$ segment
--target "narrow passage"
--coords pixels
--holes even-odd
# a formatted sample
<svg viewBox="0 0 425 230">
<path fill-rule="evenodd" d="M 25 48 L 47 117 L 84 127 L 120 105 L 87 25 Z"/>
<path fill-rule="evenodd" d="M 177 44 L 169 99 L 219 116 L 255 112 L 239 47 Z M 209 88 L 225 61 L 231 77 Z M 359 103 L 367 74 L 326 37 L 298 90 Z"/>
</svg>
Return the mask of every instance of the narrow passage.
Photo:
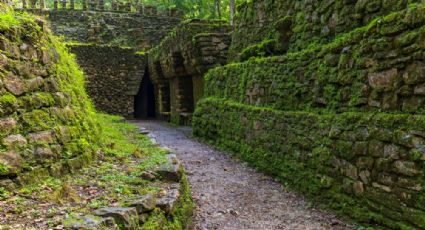
<svg viewBox="0 0 425 230">
<path fill-rule="evenodd" d="M 187 127 L 173 127 L 167 123 L 156 121 L 133 121 L 138 125 L 149 131 L 149 136 L 156 139 L 160 145 L 174 150 L 185 166 L 191 188 L 192 195 L 196 204 L 194 223 L 194 230 L 210 230 L 214 229 L 225 230 L 296 229 L 352 229 L 331 214 L 315 209 L 301 196 L 286 190 L 284 186 L 269 177 L 255 171 L 244 163 L 234 159 L 224 153 L 191 138 L 191 129 Z"/>
</svg>

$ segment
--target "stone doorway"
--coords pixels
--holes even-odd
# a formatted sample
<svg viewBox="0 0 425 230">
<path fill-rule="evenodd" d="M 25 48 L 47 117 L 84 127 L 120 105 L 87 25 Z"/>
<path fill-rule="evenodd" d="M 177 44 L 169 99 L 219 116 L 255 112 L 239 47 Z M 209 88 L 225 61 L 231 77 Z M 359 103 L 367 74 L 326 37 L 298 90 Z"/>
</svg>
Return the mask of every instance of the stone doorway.
<svg viewBox="0 0 425 230">
<path fill-rule="evenodd" d="M 155 89 L 153 84 L 150 78 L 149 70 L 147 69 L 146 69 L 142 80 L 139 89 L 138 93 L 135 97 L 134 110 L 134 118 L 142 119 L 147 118 L 154 118 L 156 117 L 155 96 Z"/>
</svg>

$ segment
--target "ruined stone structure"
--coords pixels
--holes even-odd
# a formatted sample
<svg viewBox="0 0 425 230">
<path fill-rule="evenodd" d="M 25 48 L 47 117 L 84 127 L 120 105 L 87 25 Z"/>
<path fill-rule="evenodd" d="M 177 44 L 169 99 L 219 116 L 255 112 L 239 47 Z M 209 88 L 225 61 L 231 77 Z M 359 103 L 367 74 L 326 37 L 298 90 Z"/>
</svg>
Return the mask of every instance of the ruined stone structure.
<svg viewBox="0 0 425 230">
<path fill-rule="evenodd" d="M 196 104 L 203 94 L 203 75 L 208 69 L 225 64 L 227 60 L 227 51 L 230 43 L 229 28 L 224 21 L 196 20 L 191 20 L 181 24 L 167 37 L 162 41 L 160 45 L 149 51 L 149 73 L 155 87 L 156 103 L 156 110 L 159 116 L 166 119 L 171 119 L 174 123 L 189 124 Z"/>
<path fill-rule="evenodd" d="M 128 117 L 140 117 L 155 116 L 146 112 L 147 96 L 140 90 L 141 82 L 147 67 L 146 57 L 143 52 L 158 44 L 165 37 L 167 33 L 181 21 L 181 15 L 173 10 L 157 13 L 156 8 L 146 6 L 143 13 L 137 13 L 102 11 L 64 10 L 30 10 L 34 13 L 46 16 L 54 34 L 64 36 L 72 52 L 76 54 L 77 61 L 86 74 L 86 82 L 89 94 L 98 110 L 112 114 L 116 114 Z"/>
<path fill-rule="evenodd" d="M 230 58 L 234 63 L 211 70 L 206 74 L 204 98 L 198 103 L 193 120 L 195 135 L 233 152 L 261 170 L 277 177 L 289 185 L 322 204 L 367 225 L 398 229 L 425 229 L 425 134 L 424 117 L 425 99 L 423 91 L 425 79 L 425 6 L 423 1 L 411 1 L 410 5 L 405 1 L 392 0 L 356 1 L 287 1 L 255 0 L 240 5 L 230 49 Z"/>
<path fill-rule="evenodd" d="M 193 20 L 182 23 L 163 40 L 167 33 L 181 21 L 180 14 L 174 10 L 158 13 L 154 7 L 145 6 L 142 13 L 69 10 L 30 10 L 35 13 L 47 16 L 54 33 L 65 37 L 72 52 L 76 54 L 77 60 L 87 75 L 87 85 L 88 91 L 96 106 L 100 110 L 108 113 L 122 115 L 128 117 L 156 117 L 172 121 L 176 123 L 190 123 L 195 104 L 203 94 L 203 75 L 209 69 L 220 65 L 224 65 L 227 61 L 227 53 L 230 43 L 230 28 L 225 21 L 209 20 Z M 149 50 L 149 58 L 144 56 L 144 51 Z"/>
<path fill-rule="evenodd" d="M 3 9 L 4 5 L 0 5 L 0 14 L 5 14 L 14 20 L 13 28 L 3 24 L 0 28 L 0 189 L 12 189 L 16 183 L 21 184 L 41 180 L 49 175 L 59 177 L 69 172 L 74 172 L 90 161 L 94 154 L 91 145 L 96 143 L 98 131 L 97 124 L 92 117 L 94 113 L 93 107 L 85 92 L 83 79 L 83 75 L 63 44 L 56 38 L 50 36 L 43 21 L 27 16 L 14 17 L 10 11 Z"/>
</svg>

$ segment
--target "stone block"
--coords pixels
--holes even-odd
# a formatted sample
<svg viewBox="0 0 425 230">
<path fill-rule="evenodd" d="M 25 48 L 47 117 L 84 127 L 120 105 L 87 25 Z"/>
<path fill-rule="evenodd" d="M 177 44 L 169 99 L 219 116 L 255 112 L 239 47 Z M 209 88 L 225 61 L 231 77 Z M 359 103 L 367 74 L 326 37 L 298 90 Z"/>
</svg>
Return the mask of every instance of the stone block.
<svg viewBox="0 0 425 230">
<path fill-rule="evenodd" d="M 26 93 L 26 86 L 24 81 L 19 77 L 11 73 L 9 73 L 3 78 L 3 82 L 6 89 L 11 93 L 16 96 L 22 95 L 25 91 Z"/>
<path fill-rule="evenodd" d="M 413 112 L 422 107 L 425 101 L 425 97 L 419 96 L 414 96 L 403 100 L 402 109 L 403 111 L 408 112 Z"/>
<path fill-rule="evenodd" d="M 388 186 L 383 185 L 375 182 L 373 182 L 372 185 L 372 187 L 377 188 L 383 191 L 388 193 L 392 192 L 392 189 Z"/>
<path fill-rule="evenodd" d="M 392 140 L 393 136 L 393 131 L 388 129 L 375 127 L 371 127 L 372 131 L 371 132 L 371 136 L 372 136 L 378 140 L 380 141 L 384 141 L 388 142 Z"/>
<path fill-rule="evenodd" d="M 114 219 L 120 230 L 121 229 L 135 230 L 139 229 L 139 217 L 137 211 L 137 209 L 133 207 L 106 207 L 94 211 L 93 213 L 94 215 L 106 218 L 110 217 Z"/>
<path fill-rule="evenodd" d="M 156 206 L 156 198 L 151 194 L 147 194 L 145 195 L 136 197 L 126 202 L 127 206 L 131 207 L 135 207 L 137 210 L 138 214 L 146 213 L 152 211 Z"/>
<path fill-rule="evenodd" d="M 30 79 L 26 81 L 27 88 L 29 92 L 33 92 L 39 90 L 37 89 L 41 89 L 39 88 L 44 85 L 44 79 L 41 77 L 36 77 L 31 79 Z"/>
<path fill-rule="evenodd" d="M 376 140 L 372 140 L 369 142 L 369 146 L 368 151 L 370 155 L 375 157 L 379 157 L 383 156 L 384 148 L 384 143 L 380 141 Z"/>
<path fill-rule="evenodd" d="M 356 155 L 367 155 L 368 151 L 368 143 L 364 141 L 359 141 L 361 142 L 355 142 L 353 146 L 353 153 Z"/>
<path fill-rule="evenodd" d="M 97 229 L 102 229 L 119 230 L 118 226 L 115 222 L 115 221 L 112 217 L 108 217 L 104 218 L 92 215 L 88 215 L 84 216 L 80 216 L 73 218 L 68 219 L 64 221 L 64 227 L 67 229 L 73 229 L 77 230 L 86 229 Z"/>
<path fill-rule="evenodd" d="M 59 126 L 55 131 L 55 135 L 58 140 L 62 143 L 67 143 L 71 141 L 72 139 L 71 133 L 68 127 L 66 126 Z"/>
<path fill-rule="evenodd" d="M 25 137 L 24 138 L 21 134 L 18 134 L 14 135 L 10 135 L 2 140 L 3 144 L 4 145 L 9 149 L 11 150 L 20 149 L 26 146 L 27 145 L 27 141 Z"/>
<path fill-rule="evenodd" d="M 162 178 L 168 181 L 179 182 L 181 178 L 182 174 L 181 169 L 182 171 L 182 166 L 175 154 L 168 154 L 167 157 L 167 163 L 166 163 L 162 165 L 156 170 L 156 174 L 157 174 Z"/>
<path fill-rule="evenodd" d="M 359 173 L 359 177 L 364 184 L 369 184 L 371 174 L 369 170 L 364 170 Z"/>
<path fill-rule="evenodd" d="M 392 168 L 391 162 L 392 164 L 393 160 L 386 158 L 379 158 L 375 160 L 375 164 L 374 171 L 377 171 L 377 173 L 386 172 L 390 172 Z"/>
<path fill-rule="evenodd" d="M 394 162 L 393 167 L 394 165 L 393 171 L 402 175 L 411 176 L 416 176 L 421 174 L 414 162 L 407 161 L 403 161 L 399 160 L 399 161 Z"/>
<path fill-rule="evenodd" d="M 20 170 L 21 170 L 21 165 L 22 167 L 23 160 L 19 153 L 14 151 L 9 151 L 7 152 L 0 152 L 0 176 L 10 176 L 15 175 L 15 177 Z"/>
<path fill-rule="evenodd" d="M 394 183 L 396 179 L 396 176 L 390 174 L 384 173 L 382 173 L 378 175 L 378 182 L 385 185 L 390 186 L 392 186 Z"/>
<path fill-rule="evenodd" d="M 368 78 L 369 84 L 373 89 L 383 91 L 390 91 L 394 89 L 394 85 L 396 81 L 398 73 L 397 69 L 394 68 L 392 69 L 381 72 L 375 73 L 369 73 Z"/>
<path fill-rule="evenodd" d="M 50 131 L 43 131 L 35 133 L 31 133 L 28 135 L 28 139 L 30 143 L 35 144 L 50 144 L 54 142 L 54 137 L 53 132 L 49 130 Z"/>
<path fill-rule="evenodd" d="M 404 177 L 398 177 L 398 179 L 396 183 L 397 186 L 403 188 L 419 192 L 420 191 L 422 191 L 423 187 L 422 182 L 416 178 Z"/>
<path fill-rule="evenodd" d="M 179 184 L 177 184 L 177 186 L 173 188 L 166 190 L 166 194 L 156 200 L 156 206 L 158 207 L 166 213 L 168 214 L 171 213 L 178 203 L 180 196 L 179 188 Z"/>
<path fill-rule="evenodd" d="M 36 162 L 42 163 L 48 161 L 57 157 L 49 147 L 36 147 L 34 151 L 34 158 L 38 161 Z"/>
<path fill-rule="evenodd" d="M 399 159 L 400 147 L 396 145 L 392 144 L 388 144 L 384 146 L 384 152 L 383 156 L 387 158 L 395 160 Z"/>
<path fill-rule="evenodd" d="M 407 67 L 405 72 L 403 75 L 403 79 L 406 84 L 417 84 L 425 82 L 425 64 L 422 62 L 415 62 L 413 63 Z"/>
<path fill-rule="evenodd" d="M 357 167 L 361 170 L 362 169 L 372 169 L 374 164 L 374 159 L 371 157 L 359 157 L 357 160 L 357 165 L 356 163 Z"/>
<path fill-rule="evenodd" d="M 355 180 L 356 179 L 358 178 L 358 171 L 357 167 L 349 163 L 348 162 L 345 166 L 345 175 L 350 178 Z"/>
</svg>

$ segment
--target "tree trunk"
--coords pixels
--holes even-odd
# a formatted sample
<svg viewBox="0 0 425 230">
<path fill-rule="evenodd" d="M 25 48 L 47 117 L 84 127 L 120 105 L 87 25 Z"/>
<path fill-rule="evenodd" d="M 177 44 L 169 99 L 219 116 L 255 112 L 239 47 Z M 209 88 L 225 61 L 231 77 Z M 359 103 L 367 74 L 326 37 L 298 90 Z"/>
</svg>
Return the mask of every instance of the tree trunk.
<svg viewBox="0 0 425 230">
<path fill-rule="evenodd" d="M 215 0 L 215 12 L 216 12 L 219 19 L 221 18 L 220 2 L 220 1 L 221 0 Z"/>
<path fill-rule="evenodd" d="M 235 8 L 235 0 L 230 0 L 230 5 L 229 9 L 230 13 L 230 25 L 234 26 L 234 22 Z"/>
</svg>

